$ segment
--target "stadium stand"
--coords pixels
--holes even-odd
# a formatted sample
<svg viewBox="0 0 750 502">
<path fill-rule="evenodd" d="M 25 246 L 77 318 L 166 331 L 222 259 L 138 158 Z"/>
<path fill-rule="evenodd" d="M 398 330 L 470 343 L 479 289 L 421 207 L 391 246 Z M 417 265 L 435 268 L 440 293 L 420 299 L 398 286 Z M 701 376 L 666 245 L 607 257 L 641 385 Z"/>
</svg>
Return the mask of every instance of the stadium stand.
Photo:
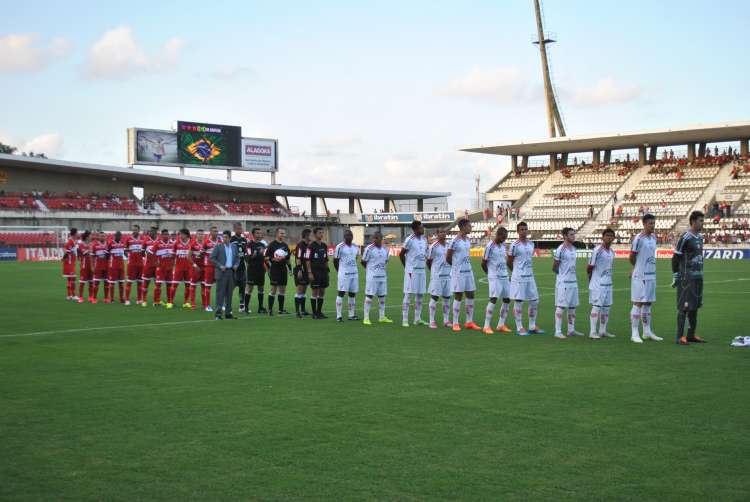
<svg viewBox="0 0 750 502">
<path fill-rule="evenodd" d="M 21 247 L 36 246 L 47 247 L 57 243 L 58 239 L 54 233 L 44 232 L 3 231 L 0 231 L 0 247 L 12 246 L 15 247 Z"/>
<path fill-rule="evenodd" d="M 52 192 L 44 192 L 39 198 L 47 209 L 51 211 L 80 211 L 89 212 L 93 211 L 108 212 L 119 214 L 136 214 L 140 212 L 140 208 L 135 200 L 126 196 L 111 193 L 105 194 L 91 193 L 85 194 L 81 194 L 77 192 L 68 192 L 60 194 Z"/>
</svg>

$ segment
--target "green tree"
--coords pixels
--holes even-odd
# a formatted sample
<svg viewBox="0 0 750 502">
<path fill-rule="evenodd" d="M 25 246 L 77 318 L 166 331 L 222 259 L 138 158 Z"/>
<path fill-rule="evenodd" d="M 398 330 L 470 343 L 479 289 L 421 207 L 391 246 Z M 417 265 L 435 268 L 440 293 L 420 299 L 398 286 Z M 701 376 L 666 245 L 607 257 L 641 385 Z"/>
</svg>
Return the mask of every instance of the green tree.
<svg viewBox="0 0 750 502">
<path fill-rule="evenodd" d="M 3 144 L 5 143 L 0 142 L 0 153 L 5 154 L 13 154 L 17 149 L 18 148 L 9 145 Z"/>
</svg>

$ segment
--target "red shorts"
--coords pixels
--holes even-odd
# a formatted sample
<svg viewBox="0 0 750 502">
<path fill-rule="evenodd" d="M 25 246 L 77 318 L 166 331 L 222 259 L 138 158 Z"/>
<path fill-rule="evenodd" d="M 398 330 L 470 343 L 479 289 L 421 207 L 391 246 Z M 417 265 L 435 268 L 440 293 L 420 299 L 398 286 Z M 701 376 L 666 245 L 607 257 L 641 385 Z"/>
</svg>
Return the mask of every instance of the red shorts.
<svg viewBox="0 0 750 502">
<path fill-rule="evenodd" d="M 147 282 L 155 278 L 157 269 L 158 268 L 154 265 L 143 266 L 141 278 L 143 281 L 147 281 Z"/>
<path fill-rule="evenodd" d="M 83 283 L 87 283 L 92 281 L 93 274 L 91 268 L 87 268 L 81 267 L 80 272 L 80 277 L 79 282 Z"/>
<path fill-rule="evenodd" d="M 203 267 L 199 267 L 197 268 L 193 267 L 191 274 L 191 284 L 195 285 L 199 284 L 203 282 L 204 272 L 205 269 Z"/>
<path fill-rule="evenodd" d="M 170 283 L 172 280 L 172 268 L 157 268 L 156 273 L 156 283 Z"/>
<path fill-rule="evenodd" d="M 63 277 L 71 277 L 75 278 L 76 276 L 76 264 L 74 260 L 71 264 L 66 260 L 64 261 L 63 262 Z"/>
<path fill-rule="evenodd" d="M 191 282 L 191 270 L 188 268 L 175 268 L 172 275 L 172 282 L 177 283 L 182 282 L 187 283 Z"/>
<path fill-rule="evenodd" d="M 203 284 L 209 286 L 213 285 L 215 282 L 215 267 L 205 267 L 203 270 Z"/>
<path fill-rule="evenodd" d="M 94 273 L 93 280 L 98 281 L 102 281 L 107 279 L 108 275 L 108 268 L 98 268 L 93 271 L 95 272 Z"/>
<path fill-rule="evenodd" d="M 108 274 L 108 282 L 123 282 L 125 277 L 124 270 L 125 269 L 117 267 L 119 268 L 110 268 Z"/>
<path fill-rule="evenodd" d="M 133 262 L 129 262 L 127 266 L 127 278 L 129 282 L 133 282 L 141 280 L 143 272 L 143 265 L 141 261 L 137 261 Z"/>
</svg>

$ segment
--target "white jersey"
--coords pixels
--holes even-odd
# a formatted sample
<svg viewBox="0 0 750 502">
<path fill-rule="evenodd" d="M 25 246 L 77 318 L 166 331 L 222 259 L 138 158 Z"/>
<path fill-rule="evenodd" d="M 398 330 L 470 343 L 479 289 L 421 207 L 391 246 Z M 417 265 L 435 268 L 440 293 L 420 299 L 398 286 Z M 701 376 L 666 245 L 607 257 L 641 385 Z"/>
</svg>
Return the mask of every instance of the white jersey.
<svg viewBox="0 0 750 502">
<path fill-rule="evenodd" d="M 497 244 L 492 240 L 486 245 L 484 252 L 483 259 L 487 261 L 488 278 L 508 279 L 507 259 L 506 261 L 507 253 L 505 243 Z"/>
<path fill-rule="evenodd" d="M 534 281 L 532 261 L 534 250 L 534 243 L 528 239 L 524 241 L 517 240 L 512 243 L 510 249 L 509 254 L 514 257 L 511 281 L 518 283 Z"/>
<path fill-rule="evenodd" d="M 554 260 L 559 262 L 558 271 L 556 279 L 556 286 L 565 285 L 577 285 L 576 268 L 576 260 L 577 256 L 575 247 L 567 243 L 563 243 L 554 251 Z"/>
<path fill-rule="evenodd" d="M 594 249 L 588 263 L 592 270 L 589 285 L 590 289 L 607 288 L 612 288 L 612 275 L 614 259 L 614 252 L 611 248 L 607 249 L 598 244 Z"/>
<path fill-rule="evenodd" d="M 633 279 L 656 281 L 656 250 L 657 244 L 655 234 L 647 235 L 643 232 L 635 236 L 632 242 L 631 248 L 631 252 L 636 253 L 636 261 L 632 276 Z"/>
<path fill-rule="evenodd" d="M 426 271 L 426 264 L 425 264 L 428 245 L 427 239 L 424 235 L 418 236 L 411 234 L 404 240 L 403 247 L 407 252 L 405 258 L 405 270 L 406 274 L 424 274 Z"/>
<path fill-rule="evenodd" d="M 461 275 L 472 274 L 472 268 L 470 258 L 470 251 L 471 245 L 469 239 L 465 238 L 459 234 L 451 240 L 447 248 L 453 251 L 452 257 L 451 272 L 452 277 L 457 277 Z"/>
<path fill-rule="evenodd" d="M 367 263 L 366 270 L 366 281 L 386 281 L 386 266 L 389 254 L 388 249 L 384 246 L 377 247 L 375 244 L 370 244 L 365 249 L 362 255 L 362 260 Z"/>
<path fill-rule="evenodd" d="M 446 259 L 447 249 L 447 245 L 436 241 L 429 248 L 427 256 L 431 261 L 430 273 L 432 278 L 436 277 L 449 278 L 451 270 L 451 265 L 447 263 Z"/>
<path fill-rule="evenodd" d="M 360 251 L 359 246 L 354 244 L 348 245 L 343 241 L 336 246 L 333 257 L 339 260 L 339 267 L 338 271 L 339 275 L 354 276 L 358 276 L 358 271 L 356 258 L 359 256 Z"/>
</svg>

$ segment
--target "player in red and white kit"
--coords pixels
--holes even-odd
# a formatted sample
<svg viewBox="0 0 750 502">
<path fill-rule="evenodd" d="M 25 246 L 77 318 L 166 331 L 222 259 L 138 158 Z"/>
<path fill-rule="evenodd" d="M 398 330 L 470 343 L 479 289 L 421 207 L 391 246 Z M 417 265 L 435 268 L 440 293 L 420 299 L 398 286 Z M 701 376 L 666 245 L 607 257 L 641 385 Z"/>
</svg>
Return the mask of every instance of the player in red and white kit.
<svg viewBox="0 0 750 502">
<path fill-rule="evenodd" d="M 208 235 L 203 243 L 203 260 L 204 264 L 203 269 L 202 298 L 202 303 L 203 307 L 206 312 L 212 312 L 211 301 L 211 289 L 215 281 L 215 268 L 213 264 L 210 260 L 210 256 L 214 247 L 219 244 L 220 240 L 216 226 L 212 226 Z"/>
<path fill-rule="evenodd" d="M 63 271 L 62 275 L 66 282 L 67 291 L 66 300 L 72 300 L 76 301 L 79 299 L 75 295 L 76 267 L 77 255 L 77 228 L 72 228 L 69 233 L 69 237 L 63 247 L 63 255 L 62 259 Z"/>
<path fill-rule="evenodd" d="M 195 298 L 197 285 L 203 283 L 204 269 L 204 250 L 203 243 L 205 239 L 205 235 L 203 229 L 198 229 L 193 240 L 191 242 L 191 248 L 192 264 L 190 288 L 190 296 L 189 303 L 194 311 L 196 308 L 196 302 Z M 203 306 L 205 307 L 205 302 Z"/>
<path fill-rule="evenodd" d="M 94 286 L 92 303 L 97 303 L 97 299 L 100 283 L 104 283 L 106 289 L 106 280 L 108 276 L 108 263 L 109 253 L 108 246 L 105 239 L 105 234 L 102 232 L 96 232 L 95 239 L 92 243 L 91 248 L 91 253 L 94 259 L 93 274 L 93 286 Z M 106 291 L 105 293 L 105 301 L 106 299 Z"/>
<path fill-rule="evenodd" d="M 105 289 L 105 303 L 114 303 L 114 290 L 115 284 L 117 284 L 120 303 L 124 303 L 123 283 L 125 279 L 125 243 L 122 238 L 122 233 L 118 230 L 114 236 L 113 240 L 108 243 L 109 257 L 109 265 L 107 285 L 108 296 Z"/>
<path fill-rule="evenodd" d="M 190 308 L 190 287 L 193 265 L 192 251 L 193 243 L 188 229 L 184 228 L 179 231 L 177 240 L 173 243 L 173 252 L 175 256 L 175 266 L 173 271 L 172 278 L 168 292 L 168 299 L 167 308 L 172 308 L 176 291 L 180 283 L 184 283 L 184 297 L 183 308 Z"/>
<path fill-rule="evenodd" d="M 133 283 L 137 283 L 137 303 L 141 303 L 141 284 L 143 271 L 145 243 L 144 236 L 141 234 L 139 225 L 135 224 L 131 235 L 125 237 L 125 250 L 127 262 L 127 281 L 125 289 L 125 305 L 130 305 L 130 300 L 131 290 Z"/>
<path fill-rule="evenodd" d="M 172 272 L 174 265 L 175 258 L 174 251 L 174 242 L 170 240 L 169 231 L 163 228 L 159 239 L 153 242 L 149 249 L 156 257 L 157 261 L 156 278 L 156 283 L 154 293 L 154 306 L 161 306 L 161 295 L 162 285 L 166 284 L 168 294 L 172 279 Z"/>
<path fill-rule="evenodd" d="M 89 301 L 93 301 L 93 257 L 91 251 L 91 232 L 84 231 L 78 243 L 77 252 L 80 264 L 79 279 L 79 288 L 78 303 L 84 303 L 84 287 L 88 283 L 89 293 Z"/>
<path fill-rule="evenodd" d="M 144 250 L 143 269 L 141 277 L 140 292 L 140 299 L 142 307 L 147 307 L 148 287 L 151 281 L 155 280 L 158 261 L 156 255 L 151 251 L 151 247 L 157 239 L 157 227 L 151 227 L 149 233 L 144 236 Z"/>
</svg>

